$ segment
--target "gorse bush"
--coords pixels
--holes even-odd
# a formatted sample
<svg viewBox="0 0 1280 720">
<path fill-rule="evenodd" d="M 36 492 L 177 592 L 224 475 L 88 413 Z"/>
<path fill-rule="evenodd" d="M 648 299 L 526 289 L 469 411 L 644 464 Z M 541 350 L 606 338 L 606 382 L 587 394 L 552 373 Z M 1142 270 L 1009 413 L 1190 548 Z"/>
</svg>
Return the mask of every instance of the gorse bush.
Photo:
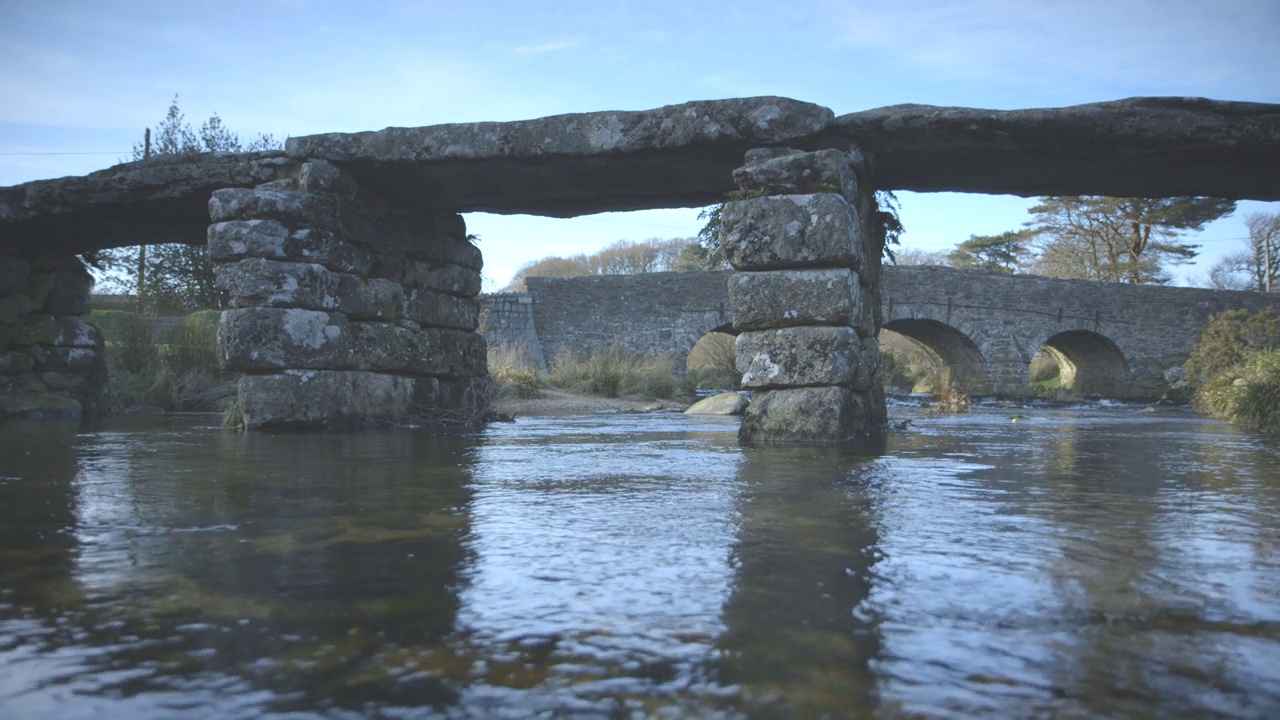
<svg viewBox="0 0 1280 720">
<path fill-rule="evenodd" d="M 216 310 L 207 310 L 193 313 L 181 319 L 169 335 L 166 342 L 159 346 L 159 355 L 166 367 L 175 374 L 184 374 L 196 371 L 214 375 L 220 373 L 216 344 L 217 327 L 221 312 Z"/>
<path fill-rule="evenodd" d="M 1214 316 L 1198 340 L 1185 366 L 1194 386 L 1193 405 L 1200 412 L 1234 423 L 1257 429 L 1280 431 L 1280 318 L 1271 309 L 1254 314 L 1241 310 L 1233 310 Z"/>
<path fill-rule="evenodd" d="M 1208 325 L 1201 333 L 1185 366 L 1192 383 L 1206 383 L 1219 374 L 1245 363 L 1252 354 L 1260 350 L 1280 348 L 1280 317 L 1269 308 L 1255 314 L 1243 309 L 1227 311 L 1211 317 Z"/>
<path fill-rule="evenodd" d="M 1255 353 L 1244 363 L 1227 372 L 1219 373 L 1197 390 L 1194 402 L 1196 408 L 1209 415 L 1251 428 L 1280 431 L 1280 350 L 1263 350 Z"/>
<path fill-rule="evenodd" d="M 158 349 L 153 332 L 151 319 L 136 313 L 117 310 L 90 311 L 85 321 L 97 327 L 103 332 L 106 343 L 108 362 L 113 372 L 148 373 L 156 371 L 159 363 Z"/>
</svg>

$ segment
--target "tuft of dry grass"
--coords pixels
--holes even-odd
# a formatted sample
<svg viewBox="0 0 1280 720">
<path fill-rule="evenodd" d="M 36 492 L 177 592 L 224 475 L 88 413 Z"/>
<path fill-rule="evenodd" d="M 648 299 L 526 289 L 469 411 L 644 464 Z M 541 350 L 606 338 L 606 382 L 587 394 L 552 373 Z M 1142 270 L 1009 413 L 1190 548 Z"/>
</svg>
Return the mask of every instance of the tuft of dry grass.
<svg viewBox="0 0 1280 720">
<path fill-rule="evenodd" d="M 526 347 L 504 343 L 489 347 L 488 353 L 488 365 L 490 377 L 493 382 L 493 395 L 498 398 L 506 398 L 529 399 L 541 397 L 542 382 Z"/>
<path fill-rule="evenodd" d="M 669 358 L 626 352 L 615 346 L 607 350 L 597 352 L 587 357 L 567 357 L 557 360 L 548 371 L 547 380 L 551 386 L 574 392 L 614 398 L 624 395 L 640 395 L 656 398 L 670 398 L 676 393 L 678 382 Z"/>
</svg>

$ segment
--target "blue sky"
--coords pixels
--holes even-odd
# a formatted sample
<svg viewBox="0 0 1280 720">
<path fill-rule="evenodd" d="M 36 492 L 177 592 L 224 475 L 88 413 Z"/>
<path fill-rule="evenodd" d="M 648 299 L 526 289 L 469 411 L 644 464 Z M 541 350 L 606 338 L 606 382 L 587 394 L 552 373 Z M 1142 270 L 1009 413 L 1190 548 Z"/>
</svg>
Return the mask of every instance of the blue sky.
<svg viewBox="0 0 1280 720">
<path fill-rule="evenodd" d="M 679 2 L 347 2 L 316 0 L 169 2 L 0 0 L 0 185 L 89 172 L 125 159 L 146 126 L 155 126 L 176 93 L 188 120 L 197 125 L 215 111 L 240 134 L 271 133 L 278 137 L 467 121 L 516 120 L 569 112 L 644 109 L 692 100 L 779 94 L 825 105 L 838 114 L 905 102 L 1005 109 L 1060 106 L 1146 95 L 1201 96 L 1227 100 L 1280 103 L 1280 3 L 1275 0 L 1072 0 L 820 1 L 709 3 Z M 520 264 L 548 255 L 593 251 L 619 239 L 690 236 L 701 226 L 694 209 L 555 219 L 471 215 L 468 229 L 481 235 L 488 289 L 504 284 Z M 931 250 L 948 248 L 970 236 L 1013 229 L 1025 220 L 1029 201 L 1010 197 L 903 194 L 904 245 Z M 1201 275 L 1219 254 L 1237 249 L 1245 212 L 1280 212 L 1280 203 L 1245 203 L 1235 217 L 1217 222 L 1202 237 L 1204 261 L 1180 274 Z"/>
</svg>

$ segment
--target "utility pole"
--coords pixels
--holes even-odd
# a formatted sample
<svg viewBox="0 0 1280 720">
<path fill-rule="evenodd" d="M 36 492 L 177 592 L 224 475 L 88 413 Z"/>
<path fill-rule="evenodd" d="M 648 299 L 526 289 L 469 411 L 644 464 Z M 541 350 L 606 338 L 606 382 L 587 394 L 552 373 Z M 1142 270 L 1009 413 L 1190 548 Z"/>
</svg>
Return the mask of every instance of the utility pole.
<svg viewBox="0 0 1280 720">
<path fill-rule="evenodd" d="M 137 269 L 137 286 L 136 293 L 137 311 L 140 315 L 145 312 L 146 298 L 146 244 L 139 246 Z M 149 160 L 151 156 L 151 129 L 146 127 L 144 137 L 144 160 Z"/>
</svg>

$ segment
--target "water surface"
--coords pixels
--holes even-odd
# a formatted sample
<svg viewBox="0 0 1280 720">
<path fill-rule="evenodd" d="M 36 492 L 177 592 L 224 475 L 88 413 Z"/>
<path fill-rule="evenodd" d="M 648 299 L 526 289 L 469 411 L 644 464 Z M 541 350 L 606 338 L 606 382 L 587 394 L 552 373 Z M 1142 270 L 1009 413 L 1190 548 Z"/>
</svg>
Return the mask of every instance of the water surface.
<svg viewBox="0 0 1280 720">
<path fill-rule="evenodd" d="M 734 420 L 660 415 L 606 415 L 534 418 L 443 438 L 413 428 L 319 434 L 229 434 L 202 417 L 110 424 L 92 431 L 43 423 L 0 427 L 0 718 L 173 718 L 967 717 L 1280 718 L 1280 443 L 1193 416 L 1117 407 L 1029 411 L 987 408 L 952 418 L 899 409 L 914 424 L 891 439 L 888 455 L 867 458 L 823 447 L 740 448 Z"/>
</svg>

